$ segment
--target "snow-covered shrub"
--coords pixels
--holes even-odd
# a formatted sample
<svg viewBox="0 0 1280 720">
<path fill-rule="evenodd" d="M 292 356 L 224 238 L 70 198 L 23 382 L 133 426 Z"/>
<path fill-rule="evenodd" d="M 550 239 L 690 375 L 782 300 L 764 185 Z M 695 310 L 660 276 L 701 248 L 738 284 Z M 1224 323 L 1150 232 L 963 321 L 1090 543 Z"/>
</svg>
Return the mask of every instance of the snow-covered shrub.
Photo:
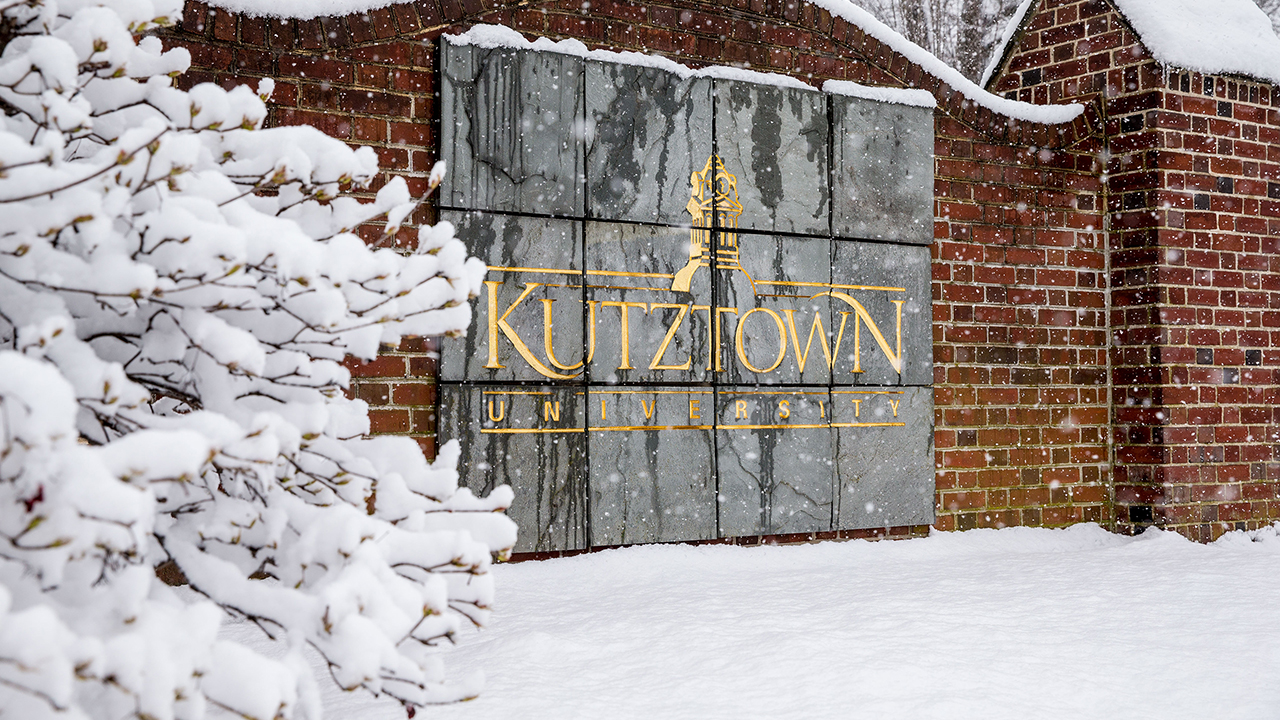
<svg viewBox="0 0 1280 720">
<path fill-rule="evenodd" d="M 361 438 L 369 430 L 365 403 L 345 398 L 345 355 L 367 358 L 402 336 L 452 333 L 466 327 L 483 272 L 446 225 L 423 229 L 413 254 L 368 247 L 351 229 L 383 215 L 391 234 L 414 207 L 402 180 L 390 182 L 368 205 L 338 195 L 341 187 L 366 185 L 377 172 L 372 150 L 355 151 L 309 127 L 260 129 L 271 86 L 177 90 L 171 81 L 190 61 L 185 50 L 163 51 L 156 37 L 137 37 L 179 15 L 180 0 L 0 0 L 0 591 L 0 716 L 7 718 L 317 718 L 319 690 L 303 652 L 319 652 L 338 686 L 389 694 L 410 706 L 466 698 L 476 691 L 475 679 L 447 682 L 433 646 L 450 640 L 463 622 L 484 622 L 492 596 L 489 558 L 512 547 L 515 527 L 501 512 L 511 501 L 506 487 L 483 499 L 457 487 L 456 446 L 445 446 L 432 466 L 409 438 Z M 288 649 L 280 661 L 217 636 L 226 612 L 256 624 Z M 175 591 L 156 575 L 190 584 Z"/>
</svg>

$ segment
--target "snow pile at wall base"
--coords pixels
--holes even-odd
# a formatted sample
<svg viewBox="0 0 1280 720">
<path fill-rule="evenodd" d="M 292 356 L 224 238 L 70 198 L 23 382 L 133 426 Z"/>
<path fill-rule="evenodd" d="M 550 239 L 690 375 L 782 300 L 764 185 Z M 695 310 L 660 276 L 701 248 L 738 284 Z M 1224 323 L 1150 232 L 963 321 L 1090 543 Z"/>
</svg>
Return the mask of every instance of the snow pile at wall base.
<svg viewBox="0 0 1280 720">
<path fill-rule="evenodd" d="M 557 560 L 497 566 L 498 612 L 494 625 L 467 638 L 450 656 L 451 666 L 472 666 L 482 657 L 491 678 L 485 694 L 473 702 L 429 710 L 432 720 L 554 720 L 578 718 L 708 720 L 755 718 L 807 720 L 974 718 L 993 720 L 1108 718 L 1274 718 L 1280 703 L 1280 616 L 1271 609 L 1280 593 L 1280 540 L 1275 529 L 1231 533 L 1212 545 L 1197 545 L 1174 533 L 1152 530 L 1136 538 L 1111 534 L 1094 524 L 1058 530 L 1021 528 L 945 533 L 910 541 L 823 543 L 788 547 L 644 546 Z M 404 720 L 400 707 L 334 692 L 327 695 L 327 717 L 367 720 Z"/>
</svg>

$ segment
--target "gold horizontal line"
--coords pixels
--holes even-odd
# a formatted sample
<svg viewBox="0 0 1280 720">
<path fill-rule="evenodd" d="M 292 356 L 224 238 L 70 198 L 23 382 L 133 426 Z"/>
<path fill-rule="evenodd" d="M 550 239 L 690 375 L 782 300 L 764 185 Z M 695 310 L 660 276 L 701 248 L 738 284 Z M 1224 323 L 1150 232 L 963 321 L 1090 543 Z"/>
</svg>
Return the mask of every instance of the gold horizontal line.
<svg viewBox="0 0 1280 720">
<path fill-rule="evenodd" d="M 585 275 L 592 276 L 605 276 L 628 277 L 650 278 L 673 279 L 674 274 L 632 272 L 620 271 L 587 270 Z"/>
<path fill-rule="evenodd" d="M 882 395 L 901 395 L 905 394 L 904 391 L 834 391 L 833 389 L 832 394 L 859 394 Z"/>
<path fill-rule="evenodd" d="M 482 391 L 482 395 L 496 395 L 503 396 L 507 395 L 526 396 L 545 396 L 555 394 L 549 391 Z M 576 396 L 580 396 L 586 394 L 581 391 L 572 393 Z"/>
<path fill-rule="evenodd" d="M 691 394 L 711 394 L 715 391 L 709 390 L 671 391 L 649 390 L 590 390 L 589 394 L 680 394 L 684 395 Z"/>
<path fill-rule="evenodd" d="M 829 424 L 806 424 L 754 425 L 737 425 L 727 424 L 719 425 L 718 429 L 724 430 L 729 429 L 812 429 L 835 428 L 874 427 L 905 427 L 906 423 L 833 423 Z"/>
<path fill-rule="evenodd" d="M 627 286 L 605 285 L 599 285 L 589 284 L 586 286 L 590 289 L 605 289 L 628 290 L 638 290 L 664 292 L 671 292 L 670 288 L 659 288 L 640 286 Z"/>
<path fill-rule="evenodd" d="M 879 290 L 895 292 L 906 292 L 905 288 L 896 287 L 880 286 L 842 285 L 844 284 L 831 284 L 830 287 L 834 289 L 874 290 Z"/>
<path fill-rule="evenodd" d="M 870 290 L 879 290 L 897 292 L 906 292 L 905 288 L 881 286 L 848 285 L 840 284 L 809 282 L 785 281 L 763 281 L 757 280 L 755 284 L 760 285 L 771 285 L 826 288 L 837 289 Z"/>
<path fill-rule="evenodd" d="M 713 429 L 713 426 L 707 425 L 688 425 L 684 426 L 627 426 L 605 427 L 594 427 L 590 428 L 590 432 L 623 431 L 689 430 L 708 430 Z"/>
<path fill-rule="evenodd" d="M 721 395 L 813 395 L 826 395 L 826 392 L 787 391 L 721 391 Z"/>
<path fill-rule="evenodd" d="M 545 268 L 511 267 L 501 266 L 489 266 L 488 269 L 492 271 L 513 272 L 525 272 L 572 275 L 582 275 L 582 271 L 576 270 L 555 269 Z"/>
<path fill-rule="evenodd" d="M 722 430 L 733 430 L 742 429 L 746 430 L 763 429 L 826 429 L 832 427 L 830 424 L 792 424 L 770 425 L 736 425 L 724 424 L 717 427 Z"/>
<path fill-rule="evenodd" d="M 574 434 L 588 432 L 653 431 L 672 430 L 708 430 L 717 428 L 717 426 L 703 425 L 688 425 L 686 426 L 622 426 L 557 429 L 482 429 L 481 434 Z M 905 427 L 906 423 L 833 423 L 831 424 L 784 424 L 762 425 L 719 425 L 718 429 L 723 430 L 795 429 L 860 428 L 885 427 Z"/>
<path fill-rule="evenodd" d="M 586 276 L 623 277 L 673 279 L 675 275 L 666 273 L 648 273 L 617 271 L 589 270 L 585 271 L 565 269 L 523 267 L 515 266 L 488 266 L 488 270 L 503 272 L 520 272 Z M 808 287 L 898 292 L 906 292 L 905 287 L 873 286 L 793 281 L 756 281 L 755 285 Z M 624 288 L 626 289 L 669 290 L 669 288 Z M 767 297 L 794 297 L 781 295 L 771 295 Z"/>
<path fill-rule="evenodd" d="M 482 429 L 481 434 L 556 434 L 583 433 L 587 431 L 582 428 L 569 428 L 567 429 Z"/>
</svg>

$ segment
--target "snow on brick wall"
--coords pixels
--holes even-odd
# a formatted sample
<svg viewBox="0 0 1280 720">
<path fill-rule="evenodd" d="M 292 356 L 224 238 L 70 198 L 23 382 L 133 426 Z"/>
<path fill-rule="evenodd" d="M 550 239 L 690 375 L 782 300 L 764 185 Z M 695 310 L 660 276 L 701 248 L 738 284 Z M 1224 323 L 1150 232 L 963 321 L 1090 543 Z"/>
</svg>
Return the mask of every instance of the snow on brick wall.
<svg viewBox="0 0 1280 720">
<path fill-rule="evenodd" d="M 584 13 L 577 3 L 490 5 L 429 0 L 338 18 L 291 20 L 239 17 L 192 2 L 180 30 L 166 40 L 192 49 L 194 79 L 233 84 L 271 75 L 282 89 L 272 113 L 275 123 L 310 123 L 348 141 L 372 146 L 394 173 L 421 183 L 436 156 L 433 101 L 434 43 L 440 35 L 481 23 L 505 24 L 531 36 L 579 39 L 590 47 L 657 53 L 689 65 L 723 64 L 786 73 L 818 88 L 828 79 L 874 86 L 923 88 L 937 96 L 935 242 L 933 248 L 938 528 L 947 529 L 1008 525 L 1060 525 L 1089 520 L 1111 523 L 1112 447 L 1149 447 L 1112 434 L 1109 361 L 1121 377 L 1127 355 L 1107 353 L 1107 260 L 1103 227 L 1108 196 L 1100 179 L 1106 154 L 1096 107 L 1065 126 L 1012 121 L 965 97 L 861 28 L 810 4 L 751 0 L 726 5 L 680 0 L 644 4 L 598 0 Z M 1034 33 L 1079 23 L 1080 27 L 1049 35 L 1045 47 L 1019 47 L 994 88 L 1014 99 L 1043 103 L 1092 98 L 1108 82 L 1138 87 L 1135 99 L 1117 101 L 1126 117 L 1147 111 L 1142 94 L 1158 77 L 1144 69 L 1150 62 L 1127 30 L 1110 18 L 1081 14 L 1098 2 L 1058 2 L 1077 14 L 1033 18 Z M 382 429 L 433 442 L 430 386 L 433 369 L 425 348 L 405 346 L 357 372 L 360 396 L 374 404 Z M 1110 167 L 1137 188 L 1150 179 L 1125 157 L 1142 158 L 1147 150 L 1117 136 Z M 1280 515 L 1265 503 L 1247 522 Z M 899 528 L 890 534 L 918 534 L 922 528 Z"/>
</svg>

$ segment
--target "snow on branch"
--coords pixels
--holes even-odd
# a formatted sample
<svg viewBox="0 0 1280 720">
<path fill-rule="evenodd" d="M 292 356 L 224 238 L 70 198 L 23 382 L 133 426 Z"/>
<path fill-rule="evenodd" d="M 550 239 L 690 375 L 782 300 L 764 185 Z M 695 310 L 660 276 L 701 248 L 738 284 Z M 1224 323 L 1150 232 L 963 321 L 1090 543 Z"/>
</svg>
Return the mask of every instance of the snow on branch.
<svg viewBox="0 0 1280 720">
<path fill-rule="evenodd" d="M 466 624 L 483 624 L 493 602 L 489 561 L 514 545 L 515 526 L 503 513 L 512 500 L 505 486 L 484 499 L 457 487 L 456 448 L 447 444 L 432 465 L 409 438 L 370 438 L 366 404 L 345 397 L 347 355 L 368 359 L 403 336 L 455 334 L 465 330 L 485 266 L 468 255 L 447 224 L 424 228 L 412 254 L 385 247 L 417 204 L 402 180 L 392 180 L 367 204 L 341 194 L 372 182 L 378 169 L 371 149 L 353 150 L 309 127 L 262 129 L 271 86 L 177 90 L 171 80 L 187 68 L 189 55 L 137 34 L 169 23 L 182 9 L 176 0 L 0 0 L 0 522 L 0 707 L 16 718 L 320 718 L 318 691 L 302 652 L 318 652 L 341 688 L 387 694 L 410 706 L 467 699 L 480 689 L 475 677 L 448 682 L 438 652 Z M 217 637 L 226 614 L 248 619 L 289 649 L 280 661 Z M 386 241 L 370 247 L 352 231 L 376 218 L 386 220 Z M 195 591 L 178 593 L 157 579 L 157 572 Z"/>
</svg>

